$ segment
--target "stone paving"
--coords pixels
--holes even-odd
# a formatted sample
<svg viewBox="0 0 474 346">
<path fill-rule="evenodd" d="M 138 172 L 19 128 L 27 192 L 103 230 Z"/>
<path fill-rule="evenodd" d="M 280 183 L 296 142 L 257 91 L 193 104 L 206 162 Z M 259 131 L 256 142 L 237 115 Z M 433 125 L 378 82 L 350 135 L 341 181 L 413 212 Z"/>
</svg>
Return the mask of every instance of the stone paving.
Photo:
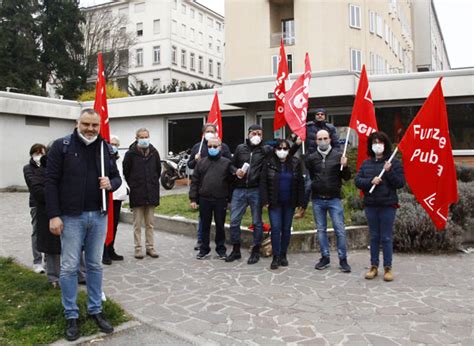
<svg viewBox="0 0 474 346">
<path fill-rule="evenodd" d="M 474 258 L 472 254 L 435 255 L 394 255 L 395 282 L 385 283 L 380 276 L 371 282 L 363 278 L 369 259 L 368 251 L 349 251 L 349 260 L 353 270 L 350 274 L 340 273 L 335 262 L 325 271 L 313 270 L 318 254 L 289 254 L 290 267 L 273 271 L 269 270 L 270 258 L 265 258 L 252 267 L 246 264 L 247 254 L 237 263 L 226 263 L 214 258 L 198 262 L 192 249 L 195 239 L 158 231 L 154 235 L 160 259 L 134 260 L 132 227 L 121 223 L 116 244 L 117 251 L 125 256 L 125 261 L 105 267 L 104 291 L 140 321 L 197 344 L 336 344 L 359 345 L 453 344 L 474 345 L 473 322 L 474 305 L 473 278 Z M 1 193 L 0 198 L 0 256 L 16 256 L 21 263 L 31 264 L 29 212 L 26 193 Z M 142 341 L 148 340 L 144 333 Z"/>
</svg>

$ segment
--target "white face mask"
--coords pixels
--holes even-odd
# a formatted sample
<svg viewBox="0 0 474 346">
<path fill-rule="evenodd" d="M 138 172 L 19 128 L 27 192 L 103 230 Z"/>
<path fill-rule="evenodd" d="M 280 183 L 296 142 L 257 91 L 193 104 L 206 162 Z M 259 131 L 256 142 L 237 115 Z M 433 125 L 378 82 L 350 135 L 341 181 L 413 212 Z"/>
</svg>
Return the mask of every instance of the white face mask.
<svg viewBox="0 0 474 346">
<path fill-rule="evenodd" d="M 78 132 L 79 137 L 86 146 L 87 146 L 95 142 L 98 137 L 99 136 L 95 136 L 90 139 L 89 139 L 82 134 L 83 133 Z"/>
<path fill-rule="evenodd" d="M 288 155 L 288 150 L 276 150 L 276 154 L 279 159 L 285 159 Z"/>
<path fill-rule="evenodd" d="M 380 143 L 376 143 L 372 144 L 372 151 L 376 154 L 382 154 L 384 151 L 384 144 Z"/>
<path fill-rule="evenodd" d="M 208 132 L 206 133 L 205 133 L 204 137 L 206 141 L 208 141 L 213 138 L 216 138 L 216 135 L 214 133 Z"/>
<path fill-rule="evenodd" d="M 250 139 L 251 144 L 256 146 L 257 145 L 261 143 L 261 137 L 257 135 L 253 136 Z"/>
<path fill-rule="evenodd" d="M 34 154 L 36 155 L 32 155 L 32 158 L 37 165 L 40 166 L 40 161 L 43 155 L 39 154 Z"/>
</svg>

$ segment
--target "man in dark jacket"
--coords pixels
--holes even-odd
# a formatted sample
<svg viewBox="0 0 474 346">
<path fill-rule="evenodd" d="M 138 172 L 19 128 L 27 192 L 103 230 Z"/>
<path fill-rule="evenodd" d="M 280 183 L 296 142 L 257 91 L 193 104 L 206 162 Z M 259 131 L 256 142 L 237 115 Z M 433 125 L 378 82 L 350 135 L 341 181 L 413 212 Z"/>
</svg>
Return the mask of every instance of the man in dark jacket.
<svg viewBox="0 0 474 346">
<path fill-rule="evenodd" d="M 80 335 L 78 323 L 79 311 L 77 304 L 77 278 L 82 249 L 85 253 L 87 290 L 88 294 L 88 313 L 104 333 L 111 333 L 114 329 L 102 316 L 102 261 L 103 246 L 106 235 L 107 213 L 102 208 L 101 190 L 114 191 L 122 184 L 110 147 L 99 134 L 100 126 L 100 116 L 92 109 L 86 109 L 81 112 L 74 134 L 55 140 L 49 151 L 47 160 L 45 186 L 46 206 L 49 222 L 49 228 L 52 233 L 61 237 L 61 259 L 60 282 L 63 304 L 67 321 L 65 336 L 67 340 L 76 340 Z M 103 163 L 104 175 L 100 172 Z"/>
<path fill-rule="evenodd" d="M 215 241 L 216 245 L 216 251 L 219 259 L 226 259 L 225 236 L 224 224 L 227 206 L 230 199 L 231 175 L 231 162 L 228 158 L 222 157 L 221 152 L 222 148 L 220 139 L 216 137 L 208 139 L 208 156 L 200 160 L 194 170 L 189 195 L 192 209 L 196 209 L 199 203 L 200 219 L 202 223 L 202 243 L 196 259 L 203 259 L 209 256 L 210 250 L 210 230 L 213 214 L 216 227 Z"/>
<path fill-rule="evenodd" d="M 349 180 L 351 175 L 350 169 L 347 165 L 347 158 L 342 156 L 340 152 L 331 148 L 329 133 L 325 130 L 319 130 L 316 136 L 317 150 L 306 158 L 305 162 L 309 172 L 312 183 L 312 192 L 313 214 L 315 219 L 322 258 L 316 265 L 315 269 L 321 270 L 329 266 L 330 260 L 329 244 L 327 234 L 327 211 L 330 214 L 337 240 L 337 245 L 340 267 L 343 272 L 350 272 L 351 268 L 347 262 L 347 257 L 344 218 L 344 212 L 341 200 L 341 195 L 342 179 Z M 342 164 L 343 170 L 339 170 Z"/>
<path fill-rule="evenodd" d="M 37 250 L 37 203 L 31 190 L 32 180 L 38 173 L 41 165 L 41 159 L 45 154 L 46 147 L 42 144 L 36 143 L 30 149 L 30 159 L 28 164 L 23 167 L 24 178 L 30 192 L 29 201 L 31 219 L 32 229 L 31 239 L 33 260 L 33 268 L 36 273 L 44 273 L 45 271 L 42 264 L 43 260 L 43 254 Z"/>
<path fill-rule="evenodd" d="M 210 123 L 206 123 L 203 127 L 203 140 L 195 144 L 192 148 L 189 159 L 187 164 L 190 169 L 195 169 L 198 162 L 208 156 L 208 148 L 207 146 L 209 139 L 217 137 L 217 129 L 215 124 Z M 232 156 L 229 147 L 225 143 L 221 143 L 220 155 L 231 160 Z M 197 242 L 194 248 L 195 250 L 199 250 L 202 242 L 202 225 L 201 218 L 199 218 Z"/>
<path fill-rule="evenodd" d="M 125 155 L 123 162 L 123 173 L 126 181 L 130 189 L 130 206 L 133 210 L 134 241 L 135 243 L 135 258 L 139 259 L 143 259 L 141 236 L 141 224 L 143 219 L 145 223 L 145 238 L 146 254 L 154 259 L 160 257 L 155 250 L 154 245 L 153 229 L 154 225 L 154 208 L 159 205 L 160 197 L 160 186 L 161 164 L 159 152 L 150 143 L 150 138 L 149 131 L 145 128 L 141 128 L 136 131 L 136 141 L 130 145 L 129 149 Z"/>
<path fill-rule="evenodd" d="M 230 255 L 226 258 L 226 262 L 230 262 L 241 258 L 240 247 L 240 236 L 241 232 L 240 227 L 243 215 L 250 204 L 252 216 L 252 220 L 254 227 L 253 238 L 253 246 L 250 258 L 248 260 L 248 264 L 253 264 L 259 262 L 259 252 L 263 234 L 262 211 L 261 199 L 259 190 L 260 176 L 265 158 L 272 153 L 272 147 L 262 144 L 263 133 L 261 125 L 254 124 L 249 127 L 248 132 L 248 138 L 245 143 L 241 144 L 237 147 L 232 160 L 232 173 L 236 175 L 234 183 L 234 190 L 232 196 L 230 230 L 233 249 Z"/>
</svg>

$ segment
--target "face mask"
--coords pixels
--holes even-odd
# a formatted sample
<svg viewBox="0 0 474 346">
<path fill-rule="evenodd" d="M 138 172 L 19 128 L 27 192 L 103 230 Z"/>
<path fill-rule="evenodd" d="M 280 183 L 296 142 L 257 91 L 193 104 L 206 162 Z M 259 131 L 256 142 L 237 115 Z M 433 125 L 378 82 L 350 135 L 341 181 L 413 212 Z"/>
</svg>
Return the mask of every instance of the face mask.
<svg viewBox="0 0 474 346">
<path fill-rule="evenodd" d="M 147 148 L 148 147 L 150 143 L 150 139 L 148 138 L 139 138 L 138 141 L 138 146 L 143 148 Z"/>
<path fill-rule="evenodd" d="M 37 165 L 40 166 L 40 162 L 41 158 L 43 155 L 39 154 L 35 154 L 37 155 L 32 155 L 32 158 Z"/>
<path fill-rule="evenodd" d="M 288 150 L 276 150 L 276 154 L 279 159 L 285 159 L 288 155 Z"/>
<path fill-rule="evenodd" d="M 384 144 L 380 143 L 374 143 L 376 144 L 372 144 L 372 151 L 376 154 L 382 154 L 384 151 Z"/>
<path fill-rule="evenodd" d="M 118 148 L 117 147 L 112 145 L 111 148 L 112 146 L 112 152 L 115 154 L 119 153 L 118 152 Z"/>
<path fill-rule="evenodd" d="M 206 141 L 208 141 L 213 138 L 215 138 L 215 134 L 210 132 L 206 132 L 208 133 L 205 133 L 204 137 Z"/>
<path fill-rule="evenodd" d="M 99 136 L 95 136 L 90 139 L 89 139 L 82 134 L 83 133 L 78 132 L 79 137 L 83 143 L 87 146 L 93 143 L 98 137 Z"/>
<path fill-rule="evenodd" d="M 255 145 L 259 145 L 261 142 L 261 137 L 257 135 L 256 135 L 250 138 L 250 140 L 251 144 L 257 146 Z"/>
<path fill-rule="evenodd" d="M 208 151 L 209 156 L 210 156 L 214 157 L 218 155 L 220 151 L 218 148 L 209 148 Z"/>
<path fill-rule="evenodd" d="M 321 142 L 318 142 L 318 147 L 321 151 L 325 151 L 328 150 L 329 146 L 330 146 L 329 142 L 324 142 L 325 141 Z"/>
</svg>

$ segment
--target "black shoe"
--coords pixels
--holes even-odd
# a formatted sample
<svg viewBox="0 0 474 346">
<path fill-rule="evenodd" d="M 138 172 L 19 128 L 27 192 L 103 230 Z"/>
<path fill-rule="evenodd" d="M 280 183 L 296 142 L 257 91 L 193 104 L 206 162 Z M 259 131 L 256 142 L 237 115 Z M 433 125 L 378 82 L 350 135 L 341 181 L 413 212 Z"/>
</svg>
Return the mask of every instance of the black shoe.
<svg viewBox="0 0 474 346">
<path fill-rule="evenodd" d="M 78 319 L 73 318 L 71 319 L 67 319 L 66 322 L 65 336 L 66 340 L 71 341 L 77 340 L 80 336 L 80 332 L 78 324 Z"/>
<path fill-rule="evenodd" d="M 322 270 L 328 267 L 330 263 L 330 258 L 328 257 L 323 256 L 315 266 L 315 269 L 320 270 Z"/>
<path fill-rule="evenodd" d="M 86 281 L 85 277 L 80 277 L 78 280 L 78 284 L 81 285 L 86 285 Z"/>
<path fill-rule="evenodd" d="M 289 265 L 286 255 L 286 253 L 282 253 L 280 257 L 280 265 L 284 267 L 285 267 Z"/>
<path fill-rule="evenodd" d="M 117 254 L 114 249 L 110 249 L 109 252 L 109 256 L 111 260 L 116 261 L 123 261 L 124 259 L 124 257 L 120 255 Z"/>
<path fill-rule="evenodd" d="M 108 334 L 113 332 L 114 330 L 113 326 L 104 318 L 102 313 L 97 313 L 99 314 L 90 315 L 90 317 L 94 320 L 101 331 Z"/>
<path fill-rule="evenodd" d="M 198 240 L 194 246 L 194 250 L 198 251 L 198 249 L 199 251 L 201 246 L 202 242 L 202 241 Z"/>
<path fill-rule="evenodd" d="M 196 259 L 201 260 L 203 260 L 209 257 L 210 257 L 210 253 L 209 251 L 207 252 L 203 252 L 201 251 L 196 255 Z"/>
<path fill-rule="evenodd" d="M 340 267 L 341 271 L 345 273 L 349 273 L 351 272 L 351 268 L 349 264 L 348 263 L 346 258 L 342 259 L 340 259 L 339 264 L 340 262 Z"/>
<path fill-rule="evenodd" d="M 273 255 L 273 259 L 271 263 L 270 267 L 273 271 L 273 269 L 278 269 L 278 268 L 280 264 L 280 257 L 275 255 L 274 257 Z"/>
<path fill-rule="evenodd" d="M 111 265 L 112 263 L 112 261 L 110 257 L 108 256 L 104 256 L 102 260 L 102 264 L 107 265 Z"/>
<path fill-rule="evenodd" d="M 250 264 L 254 264 L 258 262 L 260 257 L 260 245 L 255 245 L 253 246 L 251 254 L 247 262 L 250 266 Z"/>
<path fill-rule="evenodd" d="M 241 259 L 240 246 L 240 244 L 234 244 L 233 247 L 233 249 L 229 256 L 224 260 L 227 262 L 232 262 L 238 259 Z"/>
<path fill-rule="evenodd" d="M 217 259 L 224 260 L 228 257 L 227 256 L 225 252 L 221 253 L 217 253 Z"/>
</svg>

